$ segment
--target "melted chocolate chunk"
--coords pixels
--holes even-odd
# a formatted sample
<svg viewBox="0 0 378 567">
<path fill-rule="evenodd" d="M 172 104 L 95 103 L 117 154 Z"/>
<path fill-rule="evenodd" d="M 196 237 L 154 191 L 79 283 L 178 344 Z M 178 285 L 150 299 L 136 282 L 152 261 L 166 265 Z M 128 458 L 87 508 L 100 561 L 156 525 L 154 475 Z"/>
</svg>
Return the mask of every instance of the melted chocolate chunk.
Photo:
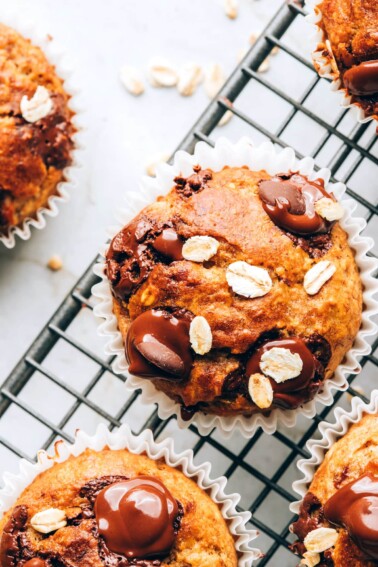
<svg viewBox="0 0 378 567">
<path fill-rule="evenodd" d="M 351 94 L 362 96 L 370 96 L 378 93 L 378 60 L 364 61 L 358 65 L 352 67 L 345 72 L 343 76 L 343 81 L 345 86 Z"/>
<path fill-rule="evenodd" d="M 83 518 L 93 519 L 93 534 L 98 539 L 99 545 L 99 554 L 106 567 L 160 567 L 162 562 L 161 559 L 151 558 L 140 558 L 126 557 L 113 552 L 107 547 L 105 540 L 99 533 L 94 510 L 96 499 L 102 490 L 116 483 L 127 481 L 131 479 L 118 475 L 111 475 L 89 481 L 88 483 L 81 488 L 79 495 L 88 500 L 88 506 L 84 506 L 83 511 Z M 180 528 L 184 512 L 183 508 L 180 502 L 176 501 L 178 509 L 177 514 L 173 522 L 174 533 L 176 536 Z"/>
<path fill-rule="evenodd" d="M 261 358 L 265 352 L 275 347 L 288 349 L 293 353 L 297 353 L 300 357 L 303 363 L 303 367 L 301 373 L 295 378 L 278 383 L 272 378 L 268 377 L 274 392 L 273 407 L 282 407 L 286 409 L 292 409 L 297 407 L 304 402 L 312 398 L 319 386 L 319 379 L 324 373 L 324 368 L 306 345 L 305 341 L 298 337 L 289 337 L 266 342 L 251 355 L 246 364 L 246 376 L 248 377 L 257 373 L 261 373 L 260 364 Z"/>
<path fill-rule="evenodd" d="M 295 244 L 301 247 L 312 257 L 318 257 L 325 253 L 332 245 L 332 241 L 330 237 L 330 232 L 335 222 L 327 221 L 315 212 L 315 203 L 322 198 L 333 198 L 324 188 L 324 182 L 320 179 L 311 182 L 305 177 L 299 174 L 280 174 L 269 180 L 262 180 L 259 184 L 259 195 L 262 201 L 264 209 L 275 224 L 285 231 L 288 237 L 292 239 Z"/>
<path fill-rule="evenodd" d="M 207 169 L 202 170 L 200 166 L 193 166 L 194 173 L 187 178 L 180 176 L 175 177 L 174 181 L 176 185 L 175 189 L 181 196 L 185 197 L 189 197 L 193 195 L 193 193 L 197 193 L 203 190 L 206 186 L 208 181 L 212 179 L 212 172 Z"/>
<path fill-rule="evenodd" d="M 286 232 L 286 236 L 290 238 L 295 245 L 301 248 L 312 258 L 319 258 L 325 254 L 332 246 L 332 240 L 330 234 L 323 234 L 307 237 L 300 237 L 289 232 Z"/>
<path fill-rule="evenodd" d="M 163 557 L 167 555 L 173 546 L 175 539 L 174 522 L 178 513 L 178 506 L 176 501 L 162 482 L 155 478 L 146 476 L 141 476 L 113 484 L 103 489 L 98 495 L 95 502 L 95 513 L 99 533 L 104 539 L 109 550 L 114 553 L 133 558 Z"/>
<path fill-rule="evenodd" d="M 23 553 L 22 538 L 25 531 L 28 518 L 28 511 L 26 506 L 18 506 L 14 509 L 10 518 L 4 528 L 0 545 L 0 559 L 1 567 L 16 567 L 23 558 Z"/>
<path fill-rule="evenodd" d="M 168 259 L 177 261 L 183 259 L 182 250 L 183 246 L 183 242 L 177 233 L 173 228 L 165 228 L 161 233 L 152 243 L 153 248 L 163 256 Z"/>
<path fill-rule="evenodd" d="M 345 528 L 356 545 L 370 558 L 378 561 L 378 477 L 370 474 L 366 474 L 361 477 L 347 484 L 335 493 L 324 505 L 324 516 L 332 524 Z"/>
<path fill-rule="evenodd" d="M 313 354 L 325 369 L 328 364 L 330 360 L 332 355 L 332 351 L 331 347 L 329 343 L 323 336 L 318 333 L 314 333 L 308 337 L 304 339 L 307 347 Z"/>
<path fill-rule="evenodd" d="M 107 275 L 112 285 L 114 295 L 121 300 L 127 299 L 146 279 L 156 263 L 161 262 L 170 262 L 182 259 L 182 248 L 183 242 L 172 226 L 165 225 L 159 226 L 151 221 L 143 219 L 138 221 L 133 221 L 125 227 L 113 238 L 106 256 L 106 269 Z"/>
<path fill-rule="evenodd" d="M 130 325 L 126 340 L 125 351 L 130 373 L 147 378 L 164 378 L 174 380 L 186 378 L 190 373 L 193 362 L 193 355 L 190 344 L 189 335 L 190 322 L 193 316 L 188 312 L 183 310 L 175 310 L 171 312 L 165 309 L 152 309 L 141 314 Z"/>
<path fill-rule="evenodd" d="M 190 421 L 195 414 L 199 409 L 200 408 L 196 405 L 192 406 L 184 406 L 182 405 L 180 409 L 180 414 L 183 421 Z"/>
<path fill-rule="evenodd" d="M 306 550 L 303 541 L 308 533 L 321 526 L 324 520 L 324 512 L 320 501 L 313 493 L 308 492 L 304 498 L 300 510 L 298 520 L 292 524 L 292 532 L 298 537 L 299 541 L 294 543 L 291 547 L 295 553 L 302 555 Z"/>
</svg>

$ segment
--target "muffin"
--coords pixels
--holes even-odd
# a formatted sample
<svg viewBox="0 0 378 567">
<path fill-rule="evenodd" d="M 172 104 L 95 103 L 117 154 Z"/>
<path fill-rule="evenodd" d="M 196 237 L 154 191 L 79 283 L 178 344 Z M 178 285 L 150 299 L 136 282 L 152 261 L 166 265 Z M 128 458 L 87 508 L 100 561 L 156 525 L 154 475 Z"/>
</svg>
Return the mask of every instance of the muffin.
<svg viewBox="0 0 378 567">
<path fill-rule="evenodd" d="M 304 556 L 301 565 L 315 566 L 354 567 L 373 567 L 378 563 L 378 416 L 374 414 L 367 414 L 357 423 L 351 426 L 348 432 L 331 447 L 316 472 L 300 508 L 299 518 L 292 526 L 292 530 L 300 540 L 292 546 L 297 553 Z"/>
<path fill-rule="evenodd" d="M 72 456 L 38 475 L 19 497 L 12 508 L 6 512 L 0 522 L 0 561 L 2 567 L 129 567 L 237 567 L 238 559 L 234 540 L 217 505 L 195 482 L 184 475 L 180 470 L 167 466 L 162 459 L 154 461 L 144 455 L 133 454 L 126 450 L 113 450 L 106 448 L 98 452 L 87 449 L 78 456 Z"/>
<path fill-rule="evenodd" d="M 180 404 L 183 419 L 189 419 L 197 412 L 222 416 L 250 416 L 257 413 L 268 414 L 275 408 L 292 410 L 312 399 L 332 375 L 352 344 L 361 322 L 362 288 L 358 270 L 346 234 L 339 223 L 344 211 L 332 194 L 327 192 L 321 179 L 310 180 L 302 174 L 290 172 L 272 176 L 265 171 L 254 171 L 247 167 L 227 167 L 215 172 L 195 165 L 193 175 L 176 177 L 171 191 L 148 206 L 113 238 L 106 256 L 106 274 L 113 292 L 113 308 L 123 340 L 130 373 L 152 382 L 155 387 Z"/>
<path fill-rule="evenodd" d="M 69 107 L 69 95 L 65 92 L 62 80 L 56 75 L 55 68 L 47 60 L 41 49 L 7 26 L 0 24 L 0 173 L 0 234 L 8 234 L 10 228 L 22 225 L 25 219 L 34 217 L 39 209 L 47 205 L 49 197 L 57 193 L 57 185 L 64 180 L 64 169 L 70 164 L 75 129 L 72 123 L 73 113 Z"/>
<path fill-rule="evenodd" d="M 340 81 L 340 85 L 351 98 L 351 102 L 361 108 L 365 117 L 372 117 L 378 120 L 378 5 L 376 0 L 322 0 L 315 8 L 315 12 L 320 14 L 320 20 L 316 23 L 323 33 L 323 40 L 318 46 L 315 56 L 315 65 L 322 75 L 323 64 L 330 65 L 332 78 Z"/>
</svg>

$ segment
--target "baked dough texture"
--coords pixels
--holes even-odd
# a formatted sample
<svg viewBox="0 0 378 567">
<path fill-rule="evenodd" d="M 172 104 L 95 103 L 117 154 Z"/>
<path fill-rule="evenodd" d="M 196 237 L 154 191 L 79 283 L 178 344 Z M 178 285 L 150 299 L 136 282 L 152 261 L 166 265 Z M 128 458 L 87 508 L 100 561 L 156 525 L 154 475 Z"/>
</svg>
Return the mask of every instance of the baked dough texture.
<svg viewBox="0 0 378 567">
<path fill-rule="evenodd" d="M 170 467 L 160 460 L 154 461 L 143 455 L 136 455 L 124 450 L 105 450 L 98 452 L 87 450 L 77 457 L 71 457 L 66 461 L 53 467 L 39 475 L 24 491 L 18 499 L 14 508 L 8 511 L 0 521 L 1 547 L 1 567 L 22 566 L 25 559 L 39 557 L 47 560 L 47 565 L 62 565 L 71 567 L 138 566 L 152 567 L 156 565 L 163 567 L 236 567 L 238 559 L 233 538 L 218 507 L 198 485 L 178 470 Z M 121 562 L 114 555 L 104 559 L 99 556 L 99 541 L 95 528 L 95 520 L 79 514 L 88 506 L 88 499 L 79 495 L 81 488 L 91 481 L 109 476 L 133 478 L 141 475 L 145 475 L 159 479 L 183 507 L 183 515 L 174 546 L 169 557 L 155 563 L 151 560 L 145 563 Z M 8 564 L 4 563 L 4 528 L 19 505 L 27 508 L 26 532 L 18 539 L 16 561 Z M 70 520 L 67 526 L 45 536 L 38 533 L 30 526 L 30 519 L 38 512 L 52 507 L 65 511 Z"/>
<path fill-rule="evenodd" d="M 25 218 L 34 216 L 37 210 L 47 204 L 48 197 L 56 193 L 57 184 L 64 179 L 64 168 L 71 163 L 72 137 L 75 130 L 71 122 L 73 113 L 68 107 L 69 98 L 64 89 L 62 80 L 57 76 L 53 65 L 48 62 L 41 49 L 7 26 L 0 23 L 0 232 L 6 233 L 10 227 L 20 225 Z M 38 86 L 44 86 L 49 92 L 53 105 L 49 115 L 33 123 L 27 122 L 21 114 L 20 105 L 23 95 L 32 98 Z"/>
<path fill-rule="evenodd" d="M 315 355 L 324 365 L 324 375 L 304 393 L 297 406 L 313 397 L 323 381 L 330 378 L 351 346 L 360 326 L 362 306 L 362 288 L 358 270 L 344 230 L 336 223 L 327 237 L 323 246 L 311 248 L 311 241 L 296 237 L 277 227 L 263 208 L 258 192 L 258 181 L 272 178 L 264 171 L 252 171 L 246 167 L 240 168 L 226 167 L 218 172 L 211 172 L 212 178 L 206 182 L 206 187 L 185 197 L 174 187 L 167 196 L 159 198 L 136 217 L 135 224 L 141 221 L 154 226 L 172 225 L 183 240 L 199 235 L 213 237 L 220 243 L 217 253 L 207 262 L 196 262 L 185 260 L 154 264 L 147 277 L 128 298 L 122 299 L 115 293 L 113 307 L 124 342 L 131 323 L 144 311 L 155 308 L 178 308 L 206 318 L 212 331 L 212 348 L 206 355 L 194 355 L 194 362 L 189 377 L 182 380 L 154 379 L 154 386 L 187 408 L 224 416 L 242 414 L 247 416 L 261 410 L 253 403 L 248 392 L 248 378 L 245 373 L 245 359 L 262 343 L 273 338 L 296 336 L 318 345 L 313 348 Z M 225 279 L 227 267 L 235 261 L 244 261 L 267 270 L 272 280 L 272 288 L 265 296 L 249 299 L 234 292 Z M 326 260 L 335 264 L 336 270 L 332 278 L 313 296 L 307 294 L 303 285 L 305 273 L 319 260 Z"/>
<path fill-rule="evenodd" d="M 307 511 L 302 507 L 299 521 L 294 526 L 294 531 L 302 541 L 309 531 L 321 526 L 332 527 L 324 518 L 322 508 L 330 497 L 346 485 L 367 473 L 374 475 L 378 475 L 378 416 L 367 414 L 357 423 L 351 426 L 347 434 L 335 443 L 328 451 L 323 462 L 317 470 L 308 491 L 307 500 L 309 504 Z M 374 567 L 376 562 L 368 558 L 353 541 L 345 528 L 337 528 L 339 536 L 335 546 L 326 552 L 326 556 L 322 558 L 321 565 L 340 567 Z M 313 497 L 318 501 L 317 504 Z"/>
<path fill-rule="evenodd" d="M 364 62 L 378 60 L 378 4 L 376 0 L 324 0 L 318 5 L 322 15 L 322 20 L 317 24 L 323 29 L 326 39 L 328 39 L 339 70 L 342 84 L 345 72 L 352 67 Z M 367 116 L 372 116 L 378 121 L 378 92 L 369 96 L 352 95 L 352 101 L 362 108 Z"/>
</svg>

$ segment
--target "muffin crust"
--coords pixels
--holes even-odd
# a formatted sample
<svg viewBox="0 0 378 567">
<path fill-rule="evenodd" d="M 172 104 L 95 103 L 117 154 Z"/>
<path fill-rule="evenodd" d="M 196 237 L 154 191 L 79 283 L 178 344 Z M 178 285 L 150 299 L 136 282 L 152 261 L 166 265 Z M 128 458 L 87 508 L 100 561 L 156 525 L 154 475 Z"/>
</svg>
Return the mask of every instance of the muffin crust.
<svg viewBox="0 0 378 567">
<path fill-rule="evenodd" d="M 65 92 L 61 79 L 56 75 L 54 67 L 49 63 L 41 50 L 19 34 L 5 25 L 0 24 L 0 205 L 0 232 L 6 233 L 10 227 L 19 225 L 26 217 L 32 217 L 39 208 L 45 206 L 50 195 L 55 194 L 57 184 L 64 179 L 63 169 L 71 162 L 70 154 L 73 147 L 72 137 L 75 130 L 71 122 L 73 113 L 68 107 L 69 97 Z M 43 86 L 48 90 L 52 103 L 52 110 L 47 116 L 33 123 L 28 122 L 24 119 L 20 108 L 21 100 L 25 95 L 31 100 L 38 86 Z"/>
<path fill-rule="evenodd" d="M 98 453 L 88 449 L 76 458 L 72 457 L 61 464 L 57 464 L 37 477 L 18 499 L 13 509 L 8 511 L 0 521 L 1 545 L 1 567 L 22 567 L 27 560 L 37 557 L 45 560 L 48 567 L 62 566 L 67 567 L 126 567 L 134 565 L 140 567 L 237 567 L 237 556 L 233 539 L 217 506 L 203 490 L 179 471 L 168 466 L 161 461 L 153 461 L 144 455 L 135 455 L 125 450 L 105 450 Z M 146 475 L 161 481 L 182 506 L 183 515 L 174 545 L 169 556 L 160 560 L 119 561 L 115 555 L 108 556 L 102 554 L 94 519 L 88 513 L 90 486 L 98 479 L 105 479 L 110 476 L 115 482 L 119 478 L 133 478 Z M 65 511 L 69 520 L 67 526 L 45 536 L 38 533 L 30 526 L 30 520 L 35 513 L 53 507 Z M 26 515 L 26 529 L 17 540 L 15 560 L 5 561 L 7 549 L 4 529 L 14 514 L 22 506 Z"/>
</svg>

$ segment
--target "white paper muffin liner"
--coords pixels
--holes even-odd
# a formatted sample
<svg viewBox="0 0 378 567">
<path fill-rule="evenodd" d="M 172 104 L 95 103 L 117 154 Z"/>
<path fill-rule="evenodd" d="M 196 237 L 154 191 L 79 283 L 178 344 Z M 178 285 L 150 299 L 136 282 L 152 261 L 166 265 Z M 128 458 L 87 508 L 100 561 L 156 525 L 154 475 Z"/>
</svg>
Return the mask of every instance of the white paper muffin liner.
<svg viewBox="0 0 378 567">
<path fill-rule="evenodd" d="M 65 179 L 56 186 L 56 194 L 49 196 L 46 206 L 38 208 L 33 217 L 24 219 L 21 225 L 11 227 L 7 233 L 0 235 L 0 242 L 8 248 L 12 248 L 16 245 L 17 239 L 28 240 L 32 234 L 32 227 L 40 230 L 46 227 L 48 217 L 57 217 L 59 210 L 59 206 L 69 200 L 70 193 L 78 188 L 78 173 L 82 165 L 82 156 L 84 149 L 83 131 L 84 123 L 84 106 L 81 100 L 81 91 L 71 63 L 68 57 L 56 42 L 48 36 L 48 30 L 42 30 L 37 28 L 34 22 L 25 21 L 21 15 L 9 11 L 1 14 L 1 22 L 12 28 L 26 38 L 30 39 L 33 44 L 41 48 L 49 62 L 54 65 L 58 76 L 64 81 L 64 89 L 70 96 L 68 107 L 74 112 L 71 121 L 77 131 L 73 136 L 74 146 L 71 152 L 72 163 L 63 170 Z"/>
<path fill-rule="evenodd" d="M 211 478 L 211 465 L 208 461 L 200 465 L 195 465 L 193 452 L 189 450 L 177 453 L 174 448 L 174 443 L 170 438 L 160 442 L 154 440 L 151 430 L 146 430 L 137 436 L 133 434 L 127 424 L 123 424 L 120 428 L 110 432 L 104 424 L 100 424 L 92 437 L 79 429 L 76 433 L 73 445 L 59 439 L 55 444 L 55 452 L 51 456 L 45 451 L 39 451 L 36 463 L 31 463 L 25 460 L 20 460 L 20 469 L 18 474 L 5 473 L 3 477 L 4 487 L 0 491 L 0 516 L 12 507 L 25 488 L 41 473 L 50 468 L 56 463 L 61 463 L 65 461 L 71 456 L 78 456 L 87 449 L 100 451 L 107 447 L 113 450 L 126 449 L 133 454 L 145 454 L 153 460 L 163 459 L 166 464 L 173 468 L 179 469 L 184 475 L 193 480 L 200 488 L 206 492 L 217 505 L 234 539 L 236 548 L 239 558 L 238 567 L 249 567 L 262 555 L 260 550 L 251 547 L 251 542 L 258 536 L 258 532 L 246 526 L 251 517 L 250 512 L 238 512 L 237 507 L 241 497 L 237 494 L 229 494 L 225 492 L 227 481 L 226 477 Z"/>
<path fill-rule="evenodd" d="M 104 320 L 99 327 L 100 335 L 107 337 L 106 354 L 117 356 L 113 364 L 114 372 L 127 376 L 126 385 L 131 392 L 140 388 L 142 401 L 147 404 L 157 403 L 159 418 L 167 419 L 175 414 L 180 428 L 185 428 L 192 424 L 196 426 L 201 435 L 208 435 L 215 426 L 226 436 L 230 436 L 237 428 L 248 439 L 261 427 L 265 432 L 272 434 L 280 424 L 290 427 L 295 425 L 298 413 L 310 419 L 316 414 L 316 402 L 331 406 L 333 399 L 333 390 L 343 390 L 347 388 L 347 374 L 360 372 L 358 357 L 370 353 L 371 348 L 366 339 L 377 331 L 377 327 L 371 319 L 378 311 L 378 303 L 374 296 L 378 291 L 378 283 L 372 275 L 378 264 L 374 259 L 368 257 L 367 252 L 373 247 L 373 239 L 359 235 L 366 225 L 365 219 L 351 216 L 357 204 L 349 199 L 341 199 L 345 191 L 345 186 L 341 183 L 329 184 L 330 171 L 325 168 L 315 172 L 313 159 L 308 157 L 298 161 L 293 150 L 289 148 L 277 151 L 270 142 L 255 147 L 248 139 L 242 138 L 236 145 L 224 138 L 220 138 L 213 149 L 204 142 L 197 143 L 193 156 L 181 150 L 175 154 L 172 165 L 162 164 L 158 169 L 156 178 L 143 178 L 139 192 L 128 191 L 125 196 L 127 209 L 119 211 L 118 218 L 119 224 L 109 230 L 111 238 L 145 206 L 155 200 L 157 196 L 168 193 L 172 187 L 174 176 L 181 174 L 185 176 L 190 175 L 193 165 L 199 164 L 203 167 L 218 171 L 227 165 L 238 167 L 245 165 L 256 171 L 264 169 L 271 175 L 288 171 L 298 171 L 311 179 L 322 178 L 328 191 L 332 191 L 345 208 L 345 215 L 340 224 L 349 235 L 348 242 L 355 252 L 355 258 L 359 268 L 364 288 L 363 296 L 364 308 L 361 327 L 352 347 L 332 378 L 327 379 L 315 398 L 296 410 L 273 409 L 269 417 L 258 414 L 248 417 L 242 416 L 222 417 L 198 412 L 188 422 L 182 419 L 180 413 L 180 405 L 155 388 L 152 381 L 130 375 L 124 353 L 123 341 L 117 325 L 117 319 L 112 310 L 113 300 L 109 283 L 104 272 L 105 263 L 98 263 L 95 267 L 95 272 L 103 280 L 94 286 L 92 291 L 97 301 L 94 311 L 95 315 Z"/>
<path fill-rule="evenodd" d="M 331 45 L 320 25 L 322 18 L 322 13 L 320 8 L 321 0 L 306 0 L 306 6 L 309 10 L 309 14 L 306 18 L 308 22 L 315 25 L 314 42 L 316 48 L 312 54 L 314 65 L 320 76 L 331 80 L 331 90 L 337 92 L 340 98 L 340 105 L 346 109 L 352 109 L 357 121 L 361 123 L 367 122 L 374 119 L 378 120 L 378 115 L 373 115 L 367 116 L 363 108 L 357 102 L 352 102 L 352 98 L 347 89 L 343 87 L 340 78 L 340 73 L 335 59 L 333 54 Z"/>
<path fill-rule="evenodd" d="M 302 478 L 293 482 L 293 488 L 296 493 L 300 495 L 301 500 L 294 502 L 290 504 L 290 510 L 298 515 L 304 497 L 307 493 L 316 471 L 324 459 L 327 451 L 342 437 L 346 434 L 352 425 L 359 422 L 365 414 L 378 414 L 378 390 L 374 390 L 371 395 L 370 403 L 366 403 L 356 396 L 352 400 L 350 410 L 345 410 L 341 408 L 336 408 L 334 414 L 335 420 L 333 423 L 321 422 L 318 429 L 321 435 L 320 439 L 309 440 L 306 445 L 307 448 L 310 453 L 310 458 L 298 460 L 297 467 L 302 474 Z"/>
</svg>

